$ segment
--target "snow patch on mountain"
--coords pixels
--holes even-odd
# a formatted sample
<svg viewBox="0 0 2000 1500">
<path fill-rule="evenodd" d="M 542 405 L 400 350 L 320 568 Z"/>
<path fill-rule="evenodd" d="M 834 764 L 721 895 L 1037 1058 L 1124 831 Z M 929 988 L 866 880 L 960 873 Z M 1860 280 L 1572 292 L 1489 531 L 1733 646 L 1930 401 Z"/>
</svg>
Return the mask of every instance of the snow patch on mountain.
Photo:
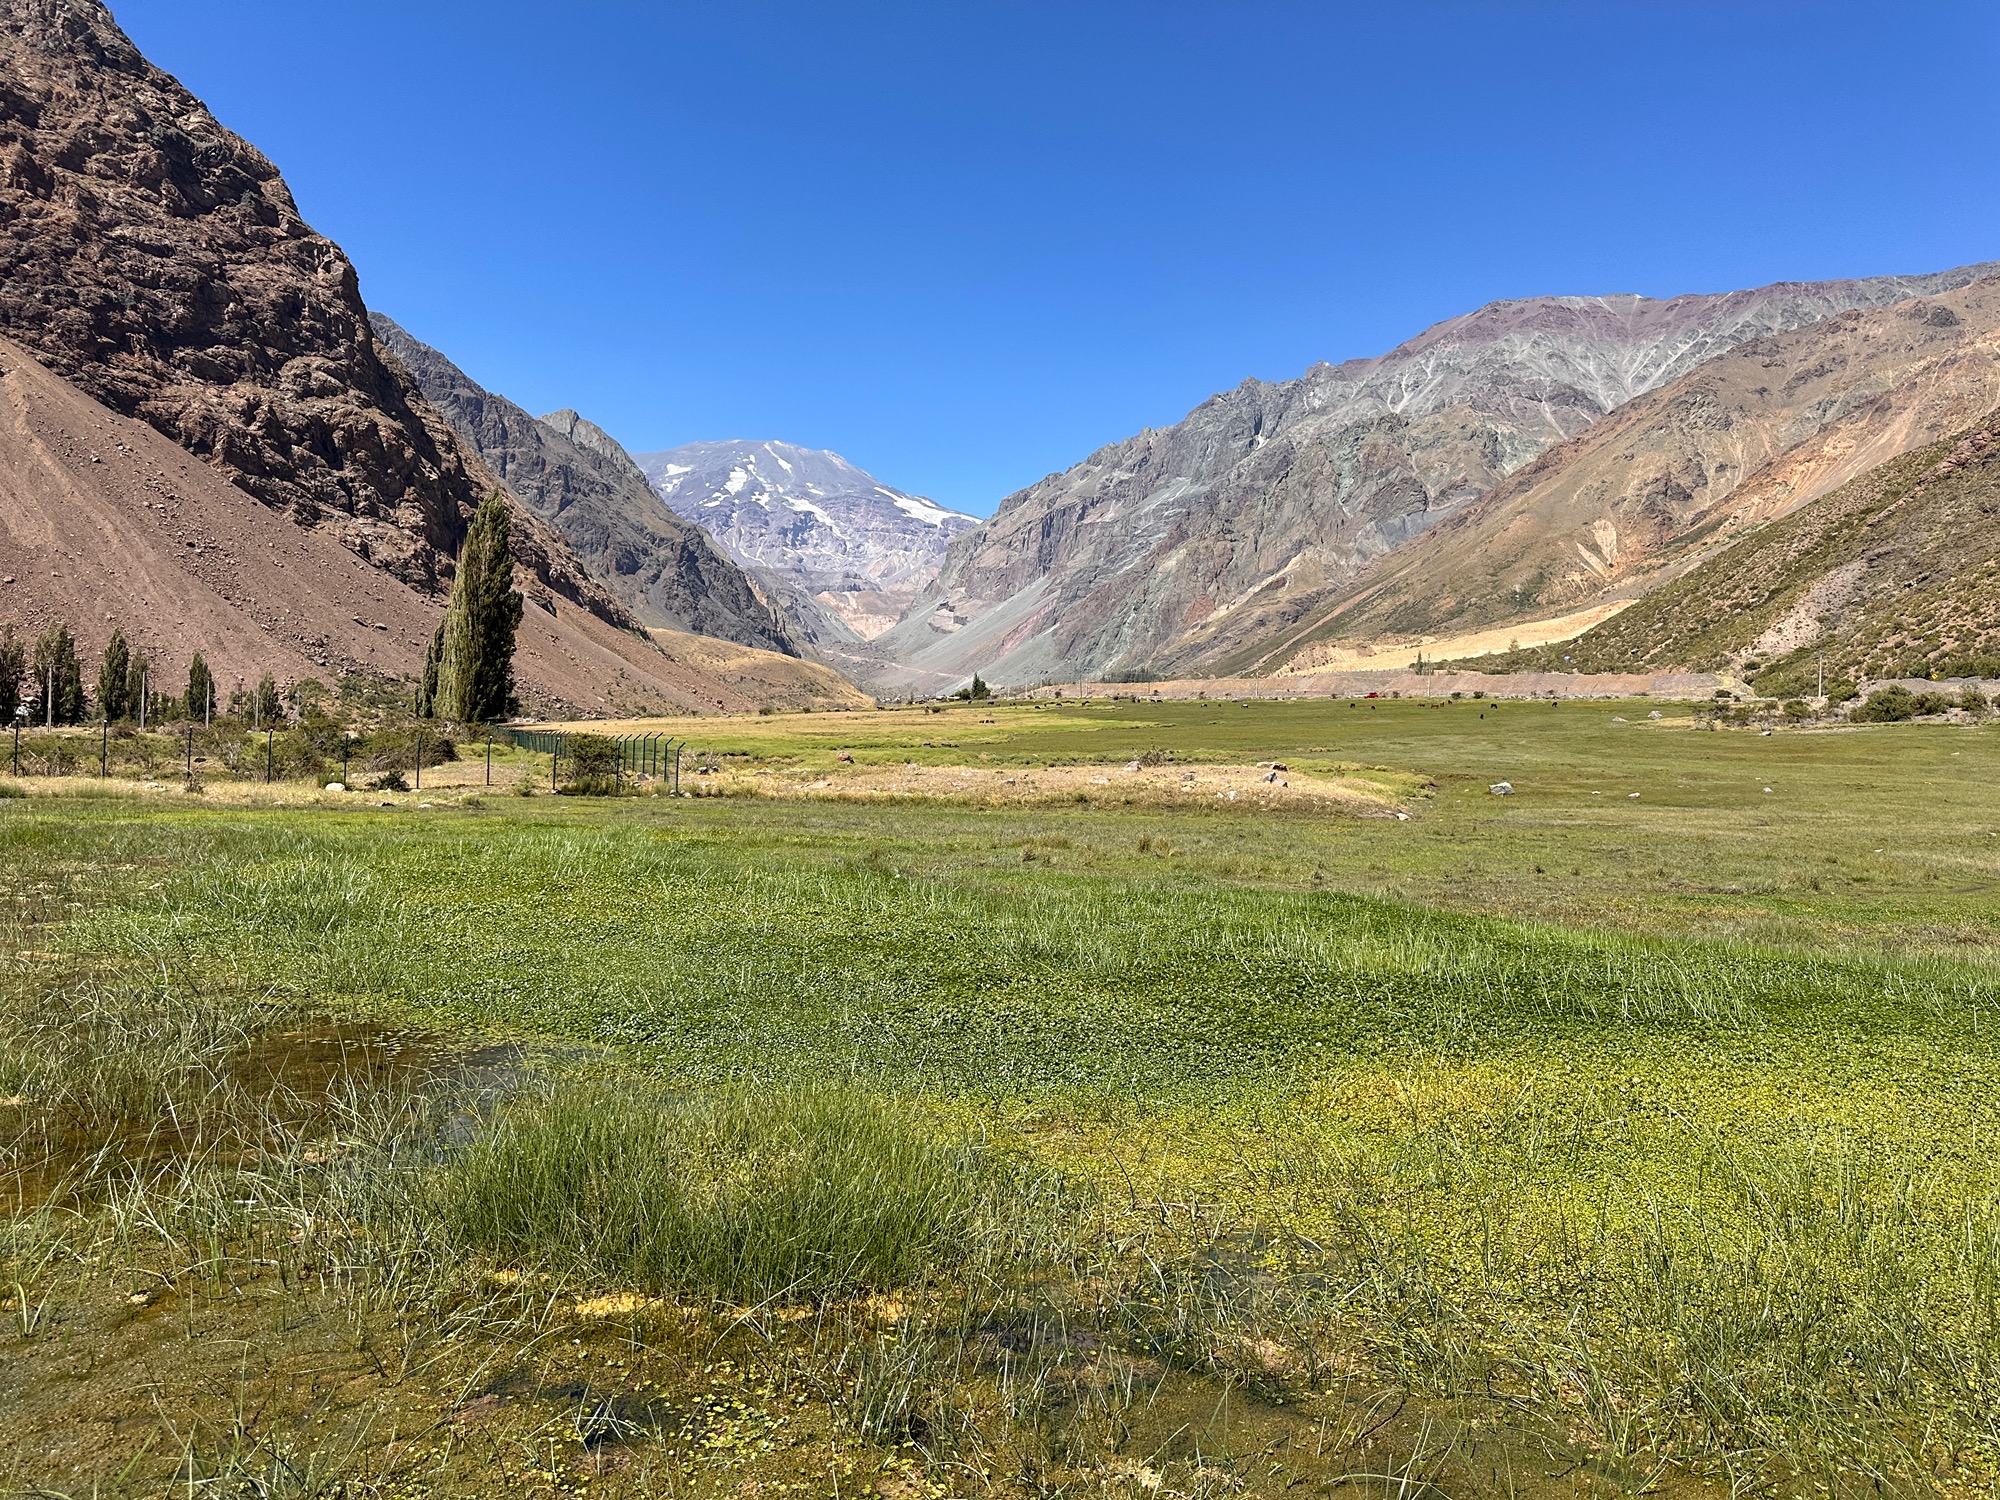
<svg viewBox="0 0 2000 1500">
<path fill-rule="evenodd" d="M 775 584 L 775 593 L 808 603 L 804 612 L 823 611 L 830 628 L 848 639 L 870 639 L 886 630 L 937 575 L 950 539 L 976 524 L 976 519 L 886 485 L 834 453 L 773 441 L 704 442 L 635 457 L 658 495 L 676 513 L 699 521 L 728 553 Z"/>
</svg>

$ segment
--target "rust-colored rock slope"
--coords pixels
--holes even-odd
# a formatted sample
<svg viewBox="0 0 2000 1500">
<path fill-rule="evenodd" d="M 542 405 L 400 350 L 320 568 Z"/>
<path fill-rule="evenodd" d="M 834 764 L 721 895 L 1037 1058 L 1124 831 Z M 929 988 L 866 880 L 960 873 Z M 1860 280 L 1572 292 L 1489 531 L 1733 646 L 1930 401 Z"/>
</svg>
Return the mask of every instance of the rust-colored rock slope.
<svg viewBox="0 0 2000 1500">
<path fill-rule="evenodd" d="M 217 472 L 142 422 L 116 414 L 44 368 L 16 343 L 0 341 L 0 619 L 30 633 L 58 618 L 72 625 L 88 658 L 116 626 L 148 653 L 164 690 L 179 690 L 194 652 L 201 651 L 225 690 L 270 670 L 282 680 L 333 679 L 353 669 L 394 675 L 419 659 L 441 613 L 441 603 L 355 555 L 323 528 L 305 528 L 247 498 Z M 553 712 L 630 713 L 648 709 L 707 712 L 855 701 L 859 696 L 828 669 L 773 653 L 712 641 L 699 652 L 662 652 L 655 643 L 609 625 L 567 598 L 545 595 L 525 612 L 516 662 L 517 684 L 530 704 Z"/>
</svg>

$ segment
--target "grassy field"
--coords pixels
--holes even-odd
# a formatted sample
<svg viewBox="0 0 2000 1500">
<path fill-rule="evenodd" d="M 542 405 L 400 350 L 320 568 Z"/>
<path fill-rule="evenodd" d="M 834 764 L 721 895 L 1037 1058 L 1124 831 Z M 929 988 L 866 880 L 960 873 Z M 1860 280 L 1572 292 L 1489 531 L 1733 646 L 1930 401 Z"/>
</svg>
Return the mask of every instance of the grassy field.
<svg viewBox="0 0 2000 1500">
<path fill-rule="evenodd" d="M 0 806 L 9 911 L 0 1124 L 10 1148 L 0 1479 L 62 1493 L 1184 1494 L 1990 1493 L 2000 1452 L 2000 1240 L 1996 732 L 1992 727 L 1702 728 L 1684 705 L 1456 701 L 994 705 L 661 724 L 695 740 L 694 798 L 519 798 L 468 788 L 381 799 L 254 786 L 193 796 L 51 780 Z M 1374 788 L 1361 812 L 1131 795 L 1121 768 L 1139 758 L 1204 774 L 1263 761 Z M 1088 769 L 1106 776 L 1063 805 L 994 805 L 971 778 L 943 795 L 851 796 L 876 768 Z M 547 764 L 508 751 L 503 779 Z"/>
</svg>

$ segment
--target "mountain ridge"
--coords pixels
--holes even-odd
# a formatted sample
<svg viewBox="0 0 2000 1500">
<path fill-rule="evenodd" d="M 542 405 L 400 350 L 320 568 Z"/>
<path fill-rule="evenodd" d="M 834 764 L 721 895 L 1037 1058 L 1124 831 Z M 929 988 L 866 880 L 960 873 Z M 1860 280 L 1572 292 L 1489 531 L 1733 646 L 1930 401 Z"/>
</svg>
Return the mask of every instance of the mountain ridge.
<svg viewBox="0 0 2000 1500">
<path fill-rule="evenodd" d="M 481 386 L 441 352 L 417 339 L 382 312 L 369 317 L 378 340 L 411 374 L 426 400 L 523 504 L 562 535 L 587 568 L 644 624 L 713 636 L 789 655 L 800 654 L 790 633 L 738 567 L 720 552 L 700 528 L 687 526 L 658 500 L 634 461 L 610 436 L 572 411 L 537 419 L 513 402 Z"/>
<path fill-rule="evenodd" d="M 1464 508 L 1545 450 L 1598 420 L 1635 386 L 1674 378 L 1744 339 L 1804 327 L 1854 306 L 1878 306 L 1965 284 L 1994 266 L 1832 283 L 1787 282 L 1745 291 L 1664 298 L 1517 298 L 1445 320 L 1379 357 L 1315 366 L 1293 382 L 1247 381 L 1200 404 L 1181 422 L 1103 446 L 1078 465 L 1007 497 L 991 521 L 955 540 L 938 580 L 875 645 L 889 685 L 944 686 L 980 670 L 996 681 L 1023 682 L 1133 668 L 1200 667 L 1200 653 L 1183 651 L 1190 633 L 1211 617 L 1283 591 L 1330 592 Z"/>
</svg>

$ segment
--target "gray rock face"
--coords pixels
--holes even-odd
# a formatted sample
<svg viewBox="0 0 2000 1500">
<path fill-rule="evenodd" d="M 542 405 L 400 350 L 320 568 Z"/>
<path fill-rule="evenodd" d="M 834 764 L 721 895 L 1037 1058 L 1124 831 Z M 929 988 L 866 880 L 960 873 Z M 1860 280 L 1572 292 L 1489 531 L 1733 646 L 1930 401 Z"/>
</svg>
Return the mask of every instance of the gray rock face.
<svg viewBox="0 0 2000 1500">
<path fill-rule="evenodd" d="M 851 642 L 869 639 L 888 629 L 936 576 L 951 539 L 977 524 L 975 519 L 888 486 L 833 453 L 777 442 L 729 441 L 697 443 L 637 457 L 656 493 L 679 515 L 704 527 L 738 562 L 767 576 L 775 592 L 788 597 L 794 619 L 820 614 L 808 634 Z"/>
<path fill-rule="evenodd" d="M 993 519 L 956 540 L 936 582 L 874 646 L 881 685 L 927 688 L 959 682 L 973 671 L 1009 684 L 1148 669 L 1199 670 L 1230 613 L 1261 607 L 1288 590 L 1325 597 L 1380 558 L 1463 510 L 1509 474 L 1629 400 L 1750 339 L 1797 329 L 1853 308 L 1872 308 L 1965 285 L 2000 268 L 1986 265 L 1925 276 L 1777 285 L 1749 291 L 1658 300 L 1635 296 L 1542 298 L 1497 303 L 1438 325 L 1382 357 L 1314 367 L 1298 380 L 1274 384 L 1254 380 L 1205 402 L 1179 424 L 1134 436 L 1005 499 Z"/>
<path fill-rule="evenodd" d="M 722 554 L 698 526 L 688 525 L 659 502 L 633 459 L 599 428 L 569 410 L 538 420 L 510 401 L 483 389 L 443 356 L 379 313 L 370 317 L 376 338 L 409 371 L 427 400 L 442 413 L 453 429 L 534 514 L 553 524 L 588 569 L 648 626 L 678 629 L 797 656 L 799 649 L 789 630 L 739 567 Z"/>
</svg>

